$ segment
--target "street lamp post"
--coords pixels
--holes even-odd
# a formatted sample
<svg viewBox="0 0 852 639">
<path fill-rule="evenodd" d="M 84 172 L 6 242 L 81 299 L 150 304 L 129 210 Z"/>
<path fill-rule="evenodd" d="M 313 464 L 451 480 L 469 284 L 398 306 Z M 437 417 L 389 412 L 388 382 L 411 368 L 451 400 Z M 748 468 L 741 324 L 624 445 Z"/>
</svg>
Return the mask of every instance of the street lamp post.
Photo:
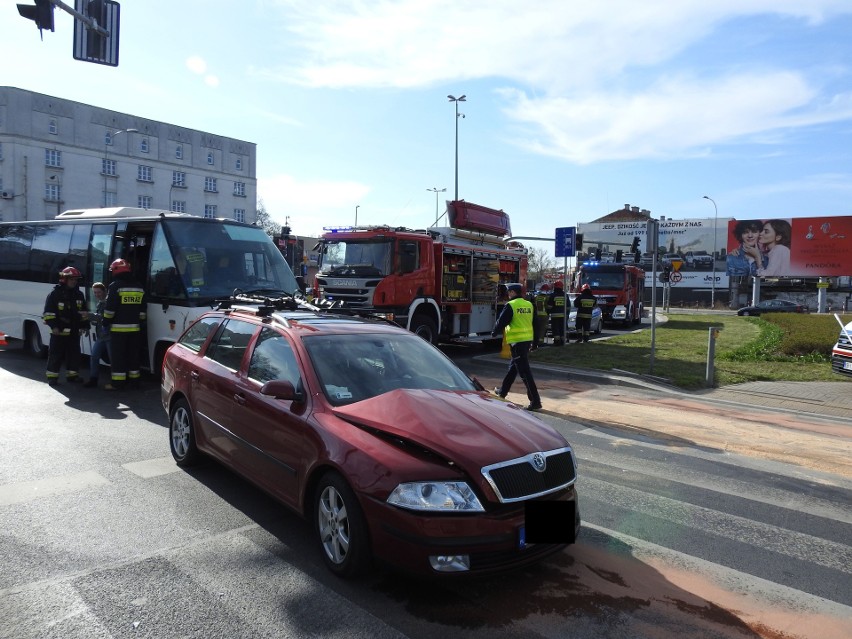
<svg viewBox="0 0 852 639">
<path fill-rule="evenodd" d="M 103 208 L 106 206 L 107 194 L 108 174 L 107 172 L 108 154 L 109 147 L 112 143 L 114 137 L 122 133 L 128 133 L 137 132 L 138 130 L 134 128 L 127 128 L 129 129 L 120 130 L 110 133 L 110 141 L 108 144 L 105 139 L 104 166 L 103 165 L 104 180 Z"/>
<path fill-rule="evenodd" d="M 458 110 L 458 103 L 466 101 L 466 95 L 462 95 L 457 98 L 452 95 L 448 95 L 448 101 L 455 103 L 455 184 L 454 201 L 458 201 L 458 123 L 459 117 L 465 118 L 464 113 L 460 114 Z"/>
<path fill-rule="evenodd" d="M 356 205 L 355 210 L 355 226 L 357 229 L 358 219 L 358 210 L 360 207 L 360 205 Z"/>
<path fill-rule="evenodd" d="M 442 192 L 446 192 L 446 188 L 439 189 L 436 187 L 426 189 L 427 191 L 434 192 L 436 197 L 436 218 L 434 224 L 438 222 L 439 216 L 439 196 L 438 194 Z"/>
<path fill-rule="evenodd" d="M 718 209 L 715 201 L 707 195 L 702 197 L 712 202 L 714 209 L 713 244 L 713 265 L 711 291 L 711 309 L 715 307 L 715 288 L 716 282 L 717 234 Z"/>
</svg>

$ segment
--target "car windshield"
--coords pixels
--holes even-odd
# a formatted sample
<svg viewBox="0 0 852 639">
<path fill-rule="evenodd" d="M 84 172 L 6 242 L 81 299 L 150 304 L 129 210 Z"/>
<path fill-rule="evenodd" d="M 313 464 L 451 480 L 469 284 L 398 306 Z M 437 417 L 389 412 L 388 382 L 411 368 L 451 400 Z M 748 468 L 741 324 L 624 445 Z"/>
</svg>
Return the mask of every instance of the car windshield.
<svg viewBox="0 0 852 639">
<path fill-rule="evenodd" d="M 330 403 L 336 406 L 354 403 L 398 389 L 428 389 L 462 391 L 476 390 L 473 382 L 442 353 L 421 338 L 411 334 L 387 334 L 317 335 L 304 338 L 304 343 L 323 390 Z"/>
</svg>

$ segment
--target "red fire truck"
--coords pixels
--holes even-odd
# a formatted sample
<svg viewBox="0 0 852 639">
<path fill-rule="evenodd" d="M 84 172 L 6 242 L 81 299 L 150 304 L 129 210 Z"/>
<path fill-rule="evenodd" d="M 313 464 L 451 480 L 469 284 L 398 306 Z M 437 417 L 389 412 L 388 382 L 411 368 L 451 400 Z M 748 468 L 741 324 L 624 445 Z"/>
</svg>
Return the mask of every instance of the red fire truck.
<svg viewBox="0 0 852 639">
<path fill-rule="evenodd" d="M 499 285 L 527 281 L 527 251 L 520 243 L 505 240 L 511 234 L 509 218 L 504 212 L 460 200 L 447 202 L 450 227 L 432 227 L 424 231 L 383 226 L 331 228 L 323 235 L 319 247 L 319 271 L 314 282 L 314 290 L 320 299 L 343 302 L 346 307 L 363 309 L 382 315 L 433 343 L 440 341 L 479 341 L 489 338 L 499 309 L 505 300 L 499 299 Z"/>
<path fill-rule="evenodd" d="M 583 262 L 575 273 L 570 291 L 578 294 L 583 284 L 588 284 L 598 300 L 598 304 L 602 311 L 602 319 L 606 322 L 617 322 L 626 325 L 640 323 L 642 317 L 645 274 L 643 270 L 636 266 L 618 263 Z"/>
</svg>

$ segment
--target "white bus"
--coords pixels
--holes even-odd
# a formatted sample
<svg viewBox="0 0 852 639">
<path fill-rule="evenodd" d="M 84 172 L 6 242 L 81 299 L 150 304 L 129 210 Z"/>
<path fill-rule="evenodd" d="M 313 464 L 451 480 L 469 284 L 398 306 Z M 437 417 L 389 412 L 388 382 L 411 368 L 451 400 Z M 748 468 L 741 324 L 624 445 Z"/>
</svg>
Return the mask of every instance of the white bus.
<svg viewBox="0 0 852 639">
<path fill-rule="evenodd" d="M 23 340 L 25 349 L 39 358 L 46 356 L 49 331 L 42 318 L 45 299 L 58 280 L 60 270 L 67 266 L 76 267 L 82 274 L 80 285 L 92 309 L 94 304 L 91 286 L 97 280 L 109 285 L 109 266 L 114 259 L 123 258 L 130 262 L 134 276 L 145 288 L 147 299 L 147 332 L 142 360 L 144 367 L 158 374 L 166 350 L 194 319 L 236 290 L 274 297 L 298 292 L 294 275 L 271 238 L 259 227 L 224 219 L 210 219 L 184 214 L 134 208 L 101 208 L 66 211 L 52 220 L 0 223 L 0 330 L 9 337 Z M 82 352 L 89 355 L 94 334 L 82 337 Z"/>
</svg>

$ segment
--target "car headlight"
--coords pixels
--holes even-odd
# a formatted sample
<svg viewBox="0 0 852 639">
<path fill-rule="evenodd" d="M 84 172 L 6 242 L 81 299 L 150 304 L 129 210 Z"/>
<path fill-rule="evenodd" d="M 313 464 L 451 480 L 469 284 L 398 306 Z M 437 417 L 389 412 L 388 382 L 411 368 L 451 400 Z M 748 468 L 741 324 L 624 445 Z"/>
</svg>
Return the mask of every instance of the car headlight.
<svg viewBox="0 0 852 639">
<path fill-rule="evenodd" d="M 433 482 L 407 482 L 398 485 L 386 500 L 390 504 L 411 510 L 426 511 L 450 511 L 485 512 L 477 497 L 466 482 L 460 481 L 437 481 Z"/>
</svg>

